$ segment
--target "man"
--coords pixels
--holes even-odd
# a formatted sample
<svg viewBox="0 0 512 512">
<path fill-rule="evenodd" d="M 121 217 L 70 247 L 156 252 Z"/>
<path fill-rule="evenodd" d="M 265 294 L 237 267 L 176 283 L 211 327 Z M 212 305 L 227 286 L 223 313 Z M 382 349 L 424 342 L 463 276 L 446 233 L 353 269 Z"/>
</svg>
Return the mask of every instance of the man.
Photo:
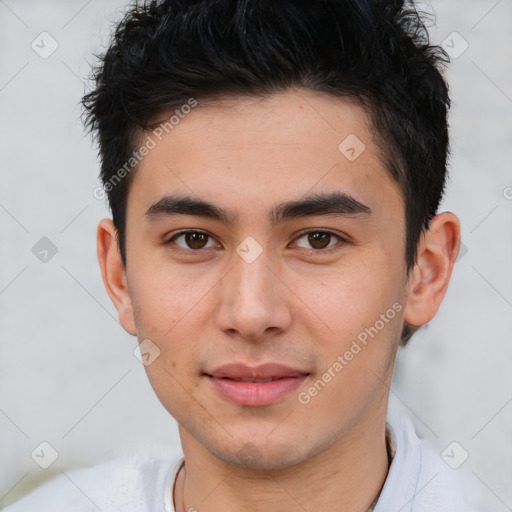
<svg viewBox="0 0 512 512">
<path fill-rule="evenodd" d="M 410 419 L 388 412 L 388 398 L 397 348 L 434 317 L 446 292 L 459 247 L 460 229 L 456 215 L 437 212 L 446 181 L 448 90 L 439 68 L 446 59 L 441 49 L 431 46 L 417 11 L 400 1 L 340 0 L 301 1 L 237 0 L 165 0 L 132 7 L 118 26 L 112 42 L 95 73 L 96 88 L 84 98 L 87 125 L 97 134 L 102 162 L 101 177 L 114 217 L 98 224 L 98 256 L 104 282 L 125 330 L 138 338 L 149 381 L 163 405 L 178 422 L 183 453 L 172 460 L 113 461 L 73 473 L 80 491 L 60 476 L 7 510 L 196 511 L 200 512 L 277 511 L 382 512 L 415 511 L 468 511 L 452 471 L 426 441 L 418 439 Z"/>
</svg>

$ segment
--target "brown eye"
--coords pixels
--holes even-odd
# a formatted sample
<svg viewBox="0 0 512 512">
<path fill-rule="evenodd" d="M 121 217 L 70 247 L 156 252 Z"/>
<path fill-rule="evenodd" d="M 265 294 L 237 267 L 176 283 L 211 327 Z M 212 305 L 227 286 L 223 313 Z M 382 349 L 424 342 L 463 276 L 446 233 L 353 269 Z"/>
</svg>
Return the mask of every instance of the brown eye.
<svg viewBox="0 0 512 512">
<path fill-rule="evenodd" d="M 208 242 L 211 238 L 208 234 L 198 231 L 184 231 L 173 236 L 168 242 L 169 244 L 173 242 L 181 248 L 191 250 L 198 250 L 206 248 L 216 246 L 214 245 L 207 246 Z M 180 239 L 184 240 L 181 244 L 176 241 Z"/>
<path fill-rule="evenodd" d="M 208 236 L 202 233 L 194 232 L 189 233 L 185 234 L 185 241 L 188 246 L 193 249 L 199 249 L 203 248 L 206 244 Z"/>
<path fill-rule="evenodd" d="M 337 240 L 343 242 L 344 240 L 338 235 L 334 233 L 327 231 L 311 231 L 302 234 L 297 240 L 305 240 L 305 246 L 303 241 L 302 243 L 297 242 L 297 246 L 307 249 L 319 250 L 320 251 L 327 252 L 336 245 Z"/>
<path fill-rule="evenodd" d="M 308 241 L 314 249 L 322 249 L 328 246 L 331 238 L 330 234 L 322 232 L 315 233 L 308 233 Z"/>
</svg>

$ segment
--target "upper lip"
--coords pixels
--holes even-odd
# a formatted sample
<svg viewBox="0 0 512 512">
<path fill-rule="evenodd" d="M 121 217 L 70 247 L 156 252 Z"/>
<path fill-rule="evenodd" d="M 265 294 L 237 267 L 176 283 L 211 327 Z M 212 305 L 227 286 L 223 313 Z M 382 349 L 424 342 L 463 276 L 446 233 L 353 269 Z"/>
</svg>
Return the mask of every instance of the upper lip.
<svg viewBox="0 0 512 512">
<path fill-rule="evenodd" d="M 231 363 L 217 367 L 214 371 L 207 372 L 207 375 L 217 378 L 250 379 L 266 379 L 273 378 L 294 377 L 306 375 L 309 373 L 278 363 L 267 363 L 256 366 L 251 366 L 241 363 Z"/>
</svg>

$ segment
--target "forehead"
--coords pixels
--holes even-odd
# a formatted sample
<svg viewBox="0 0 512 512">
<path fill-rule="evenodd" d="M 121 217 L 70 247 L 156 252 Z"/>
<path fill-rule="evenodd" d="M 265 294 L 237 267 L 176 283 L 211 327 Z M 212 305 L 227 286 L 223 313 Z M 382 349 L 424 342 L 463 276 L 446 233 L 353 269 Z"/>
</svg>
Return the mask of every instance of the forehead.
<svg viewBox="0 0 512 512">
<path fill-rule="evenodd" d="M 240 219 L 271 207 L 286 200 L 297 199 L 306 194 L 337 191 L 349 194 L 363 203 L 374 205 L 376 211 L 389 216 L 401 216 L 403 204 L 399 187 L 387 171 L 372 137 L 368 119 L 362 108 L 353 101 L 303 90 L 279 93 L 266 98 L 234 97 L 201 104 L 178 117 L 174 114 L 173 123 L 165 124 L 176 111 L 161 116 L 161 130 L 145 133 L 141 142 L 151 139 L 153 147 L 140 163 L 131 185 L 128 204 L 134 207 L 146 208 L 167 194 L 181 193 L 201 197 L 222 205 L 231 211 Z"/>
</svg>

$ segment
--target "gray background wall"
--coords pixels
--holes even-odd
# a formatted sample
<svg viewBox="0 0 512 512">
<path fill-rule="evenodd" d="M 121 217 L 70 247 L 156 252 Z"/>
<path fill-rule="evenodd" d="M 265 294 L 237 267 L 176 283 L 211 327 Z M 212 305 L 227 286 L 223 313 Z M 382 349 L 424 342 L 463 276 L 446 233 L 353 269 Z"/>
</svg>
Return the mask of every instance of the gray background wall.
<svg viewBox="0 0 512 512">
<path fill-rule="evenodd" d="M 108 214 L 105 204 L 92 195 L 98 185 L 96 153 L 79 122 L 79 99 L 83 93 L 93 53 L 106 44 L 111 20 L 117 19 L 125 0 L 36 0 L 0 0 L 0 242 L 0 309 L 1 313 L 0 402 L 0 506 L 8 504 L 42 481 L 66 468 L 91 465 L 135 448 L 159 451 L 178 447 L 177 426 L 153 394 L 142 366 L 133 354 L 137 341 L 122 330 L 102 283 L 96 259 L 95 231 L 98 220 Z M 512 318 L 512 138 L 512 4 L 510 0 L 435 1 L 422 6 L 437 13 L 437 25 L 430 28 L 433 42 L 446 41 L 454 58 L 448 72 L 453 102 L 451 117 L 453 152 L 450 183 L 442 209 L 458 213 L 462 223 L 463 254 L 456 265 L 448 294 L 435 320 L 416 335 L 408 348 L 399 354 L 390 401 L 414 414 L 420 433 L 434 440 L 440 451 L 456 440 L 455 459 L 462 460 L 465 450 L 470 456 L 459 468 L 472 501 L 484 509 L 499 512 L 512 509 L 512 375 L 510 371 Z M 60 454 L 52 466 L 44 471 L 30 455 L 45 440 Z M 48 249 L 45 263 L 35 252 Z"/>
</svg>

